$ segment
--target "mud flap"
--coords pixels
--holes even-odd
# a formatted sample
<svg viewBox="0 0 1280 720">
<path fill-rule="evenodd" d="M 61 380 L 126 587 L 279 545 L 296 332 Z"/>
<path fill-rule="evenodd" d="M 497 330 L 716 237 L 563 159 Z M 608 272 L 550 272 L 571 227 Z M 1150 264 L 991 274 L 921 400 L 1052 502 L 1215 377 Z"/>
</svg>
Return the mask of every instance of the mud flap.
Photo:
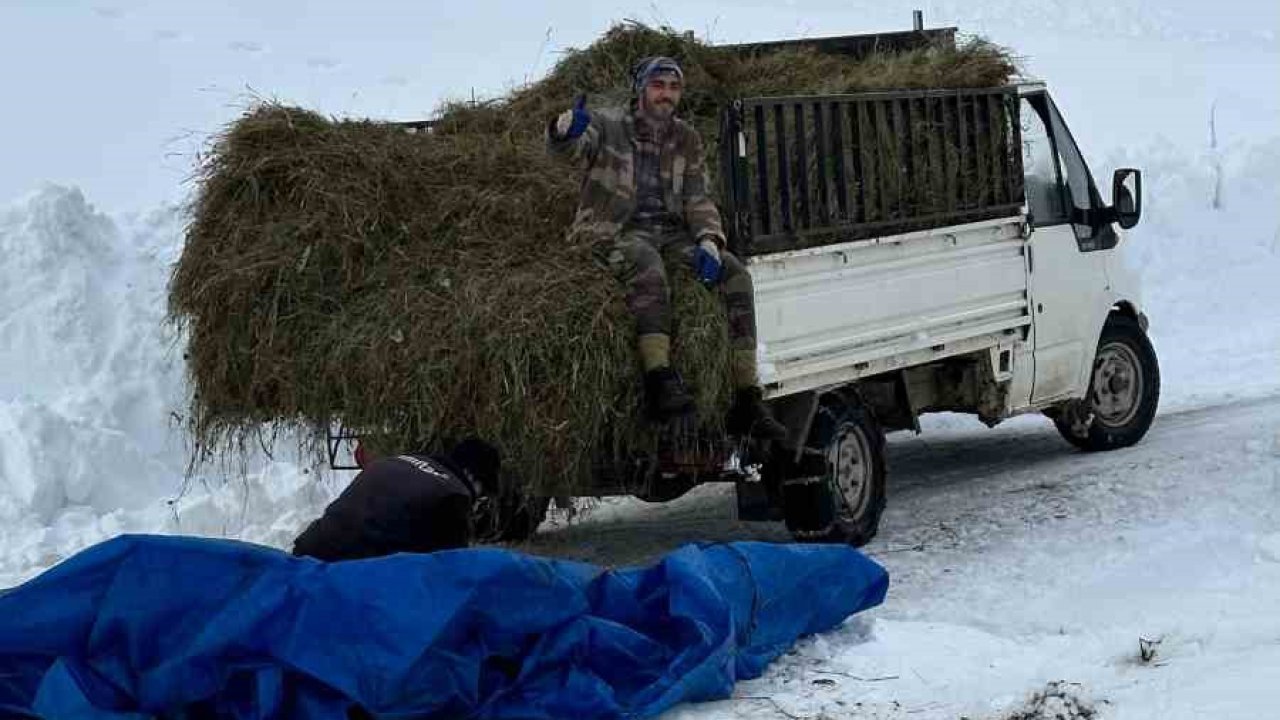
<svg viewBox="0 0 1280 720">
<path fill-rule="evenodd" d="M 786 510 L 786 525 L 789 531 L 798 537 L 821 537 L 827 535 L 832 529 L 836 520 L 835 500 L 825 476 L 819 475 L 783 480 L 783 499 Z"/>
</svg>

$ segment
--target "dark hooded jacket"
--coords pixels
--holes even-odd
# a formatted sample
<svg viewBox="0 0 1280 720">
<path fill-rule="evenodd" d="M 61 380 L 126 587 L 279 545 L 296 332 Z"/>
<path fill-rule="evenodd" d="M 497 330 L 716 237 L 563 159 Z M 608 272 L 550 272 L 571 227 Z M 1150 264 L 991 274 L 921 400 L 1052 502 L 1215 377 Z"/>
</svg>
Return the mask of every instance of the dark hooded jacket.
<svg viewBox="0 0 1280 720">
<path fill-rule="evenodd" d="M 478 490 L 458 464 L 445 457 L 422 455 L 402 455 L 377 459 L 357 475 L 355 479 L 295 541 L 293 554 L 329 561 L 369 558 L 401 552 L 425 553 L 439 550 L 468 547 L 472 536 L 471 512 Z"/>
</svg>

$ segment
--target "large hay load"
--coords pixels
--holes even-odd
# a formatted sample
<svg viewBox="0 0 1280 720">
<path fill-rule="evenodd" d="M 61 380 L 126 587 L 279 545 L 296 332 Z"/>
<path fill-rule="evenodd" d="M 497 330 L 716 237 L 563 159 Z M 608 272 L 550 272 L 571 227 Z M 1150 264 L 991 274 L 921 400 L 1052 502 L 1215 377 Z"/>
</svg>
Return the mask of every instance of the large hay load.
<svg viewBox="0 0 1280 720">
<path fill-rule="evenodd" d="M 721 111 L 732 98 L 908 88 L 988 87 L 1006 83 L 1013 66 L 1001 51 L 983 42 L 931 44 L 892 54 L 830 54 L 787 44 L 752 49 L 712 47 L 684 34 L 625 23 L 585 50 L 569 52 L 543 80 L 490 103 L 448 105 L 427 133 L 409 133 L 390 123 L 330 120 L 303 109 L 268 104 L 254 108 L 225 129 L 203 161 L 192 223 L 170 287 L 170 313 L 187 332 L 192 395 L 190 424 L 202 458 L 235 450 L 264 429 L 300 429 L 323 436 L 336 423 L 358 431 L 385 450 L 433 449 L 472 433 L 496 443 L 519 482 L 536 494 L 589 494 L 600 467 L 620 467 L 652 450 L 655 438 L 638 411 L 640 374 L 622 289 L 583 246 L 566 241 L 581 172 L 547 157 L 543 134 L 547 121 L 584 92 L 594 107 L 627 103 L 630 68 L 641 56 L 675 56 L 687 71 L 682 115 L 700 128 L 710 153 L 718 152 Z M 674 360 L 696 393 L 705 432 L 716 432 L 729 397 L 727 329 L 718 297 L 694 282 L 688 268 L 672 268 L 677 309 Z"/>
</svg>

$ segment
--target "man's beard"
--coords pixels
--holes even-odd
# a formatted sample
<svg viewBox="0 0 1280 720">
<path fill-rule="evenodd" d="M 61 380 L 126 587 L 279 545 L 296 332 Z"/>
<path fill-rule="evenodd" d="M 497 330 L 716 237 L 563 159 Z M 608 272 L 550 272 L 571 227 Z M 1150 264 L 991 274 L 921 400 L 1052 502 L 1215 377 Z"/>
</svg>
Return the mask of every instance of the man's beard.
<svg viewBox="0 0 1280 720">
<path fill-rule="evenodd" d="M 641 103 L 644 114 L 653 120 L 660 121 L 665 121 L 670 119 L 674 116 L 675 106 L 671 103 L 650 103 L 646 101 Z"/>
</svg>

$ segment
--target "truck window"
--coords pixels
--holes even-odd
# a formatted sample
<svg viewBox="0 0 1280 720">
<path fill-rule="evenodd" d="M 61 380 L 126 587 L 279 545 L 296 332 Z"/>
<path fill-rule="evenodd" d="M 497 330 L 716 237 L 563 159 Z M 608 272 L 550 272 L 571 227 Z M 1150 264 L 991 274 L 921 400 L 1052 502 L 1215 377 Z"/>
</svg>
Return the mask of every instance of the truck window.
<svg viewBox="0 0 1280 720">
<path fill-rule="evenodd" d="M 1022 130 L 1023 158 L 1025 181 L 1025 193 L 1033 227 L 1040 227 L 1063 224 L 1070 220 L 1065 210 L 1065 192 L 1061 181 L 1058 160 L 1044 119 L 1041 114 L 1042 103 L 1031 103 L 1030 98 L 1024 98 L 1021 116 L 1023 125 Z"/>
<path fill-rule="evenodd" d="M 1055 145 L 1059 155 L 1060 166 L 1065 176 L 1070 216 L 1081 251 L 1089 251 L 1113 247 L 1118 239 L 1109 223 L 1098 226 L 1093 225 L 1094 213 L 1104 207 L 1083 157 L 1055 105 L 1045 97 Z"/>
</svg>

